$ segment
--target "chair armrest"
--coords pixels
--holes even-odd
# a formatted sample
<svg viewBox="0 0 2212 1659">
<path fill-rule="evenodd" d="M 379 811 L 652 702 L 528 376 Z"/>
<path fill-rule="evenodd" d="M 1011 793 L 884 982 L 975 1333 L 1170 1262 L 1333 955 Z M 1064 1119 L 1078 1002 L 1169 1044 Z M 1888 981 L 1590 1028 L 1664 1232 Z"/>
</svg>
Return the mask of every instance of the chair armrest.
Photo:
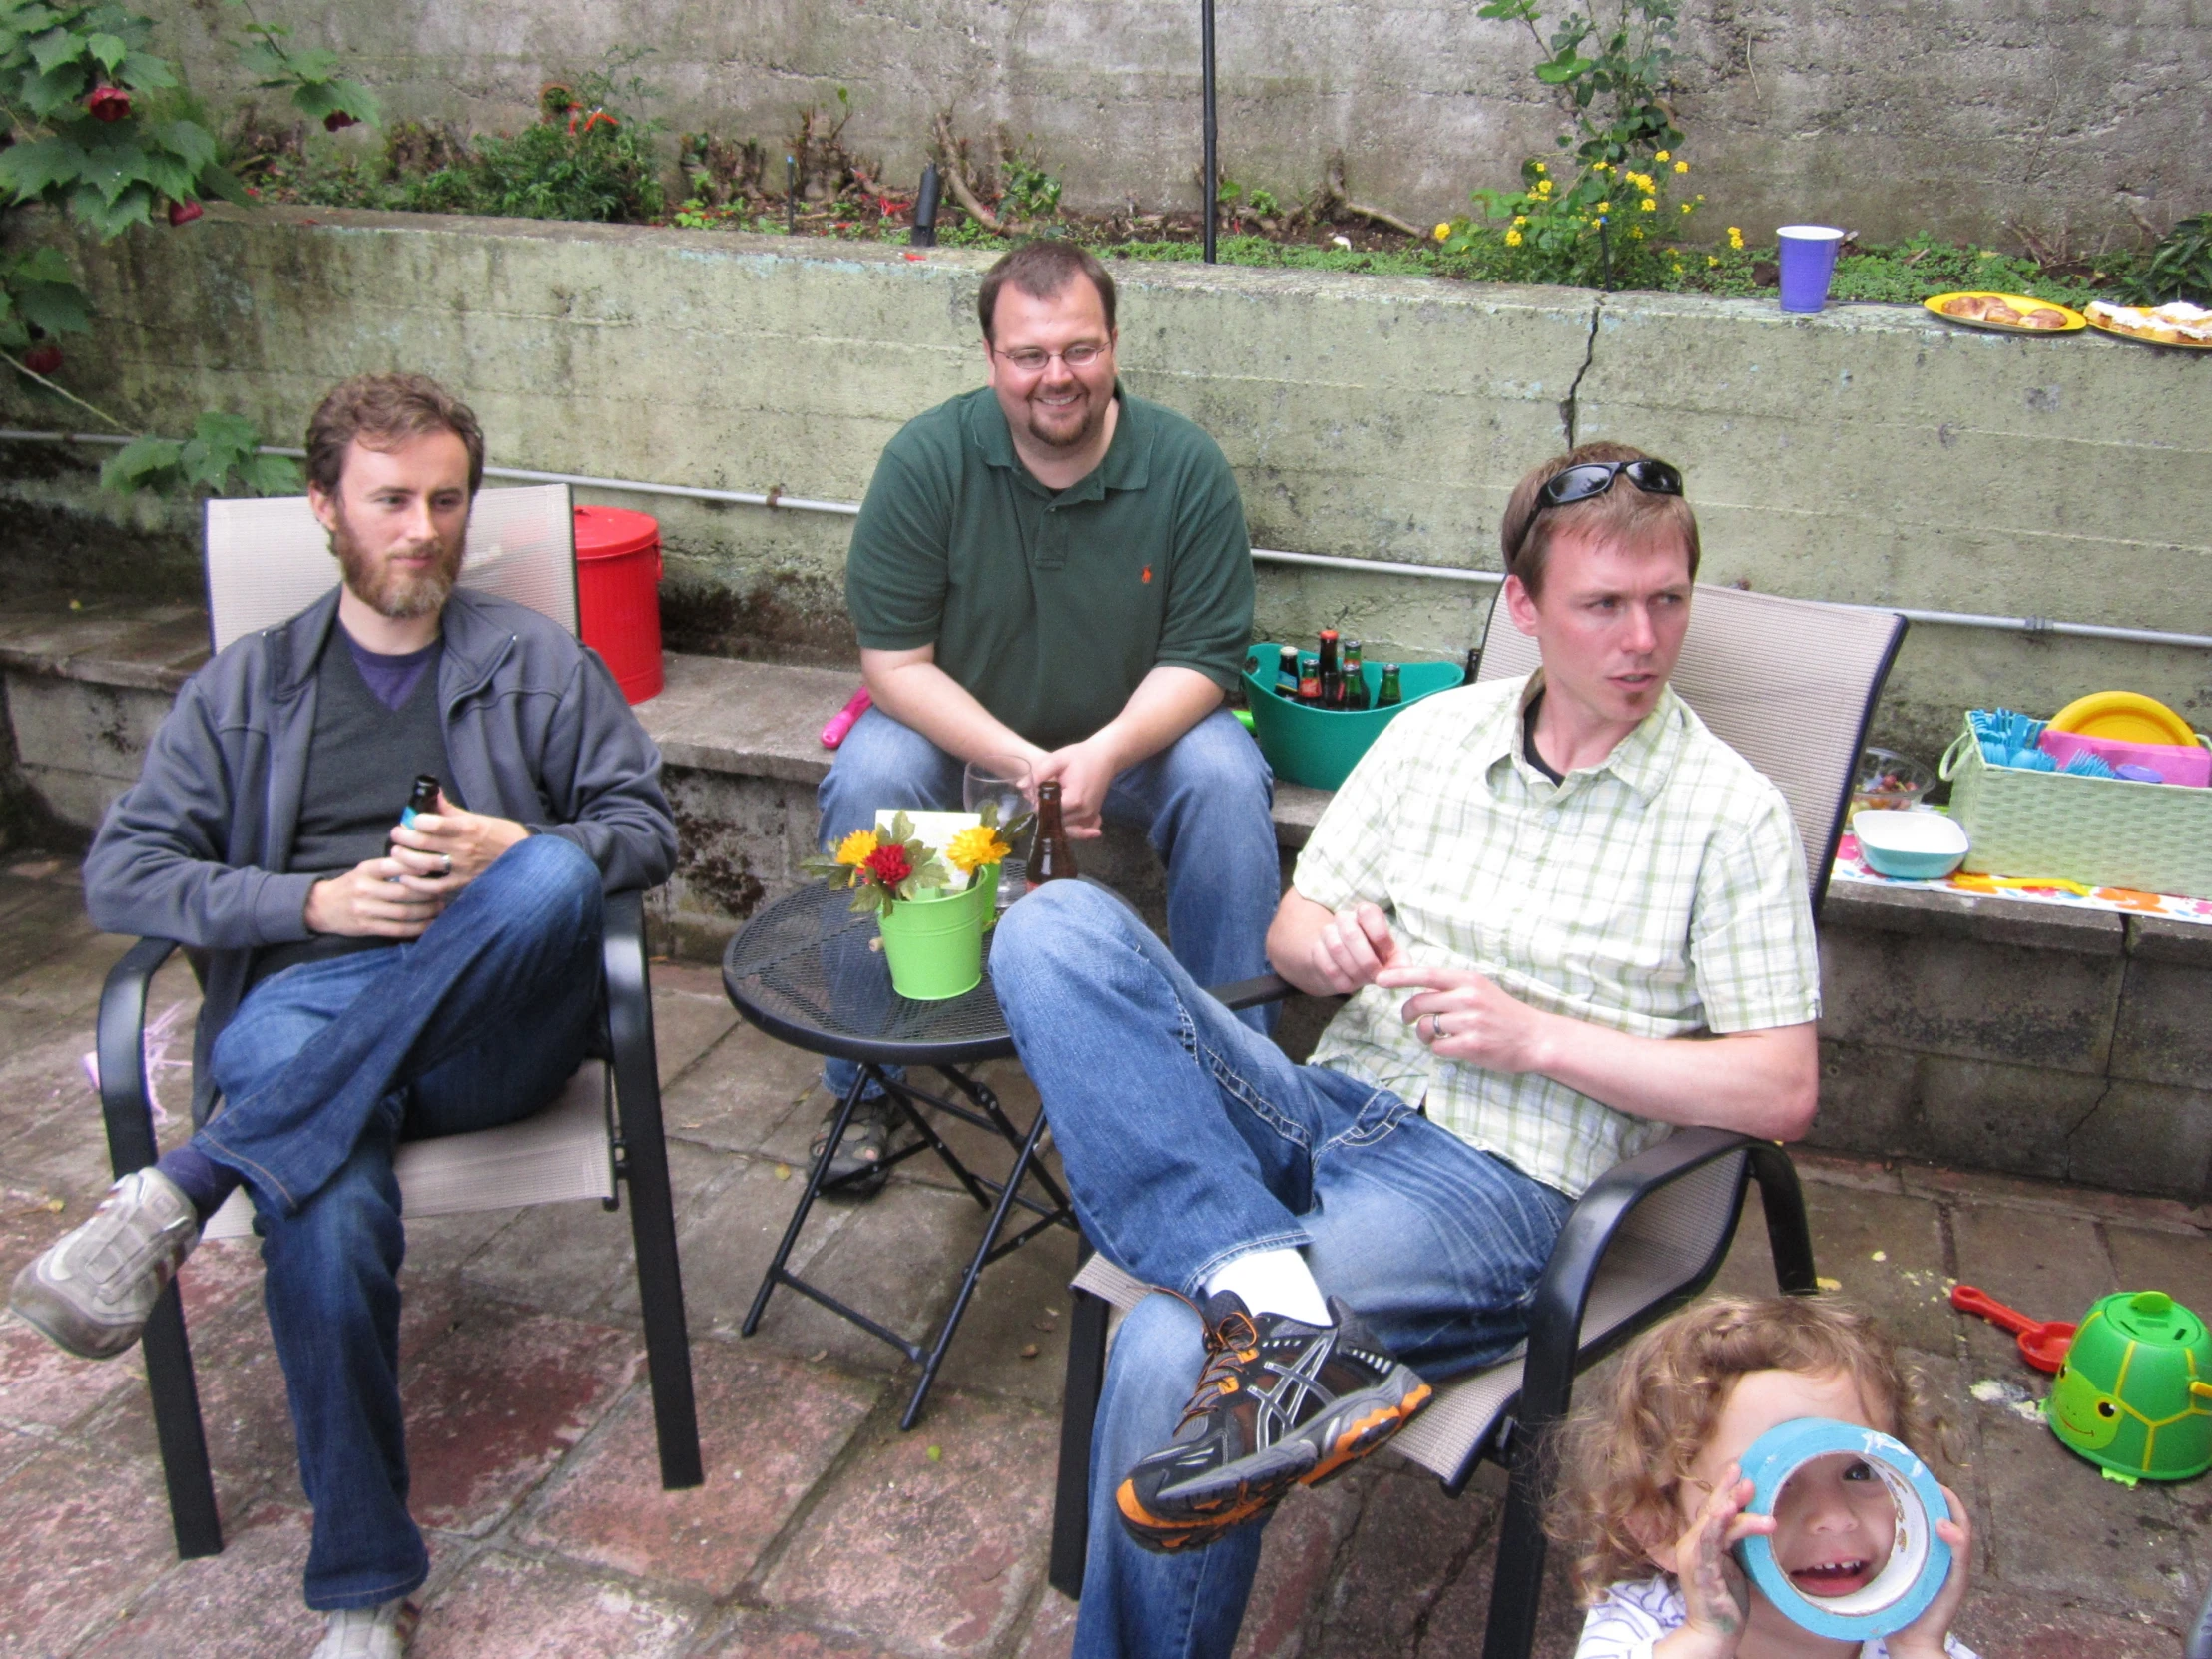
<svg viewBox="0 0 2212 1659">
<path fill-rule="evenodd" d="M 1239 1011 L 1286 998 L 1296 993 L 1296 987 L 1275 973 L 1267 973 L 1252 978 L 1209 988 L 1209 994 L 1232 1011 Z"/>
<path fill-rule="evenodd" d="M 1597 1271 L 1616 1233 L 1636 1206 L 1656 1191 L 1715 1160 L 1762 1144 L 1736 1132 L 1707 1128 L 1680 1129 L 1660 1143 L 1610 1168 L 1587 1189 L 1570 1213 L 1551 1252 L 1531 1309 L 1519 1419 L 1524 1429 L 1545 1429 L 1565 1411 L 1577 1367 L 1580 1329 Z"/>
<path fill-rule="evenodd" d="M 628 1011 L 642 1005 L 650 1032 L 650 992 L 644 932 L 643 890 L 627 889 L 606 894 L 603 905 L 603 962 L 611 1027 L 615 1021 L 618 1002 Z"/>
<path fill-rule="evenodd" d="M 98 1013 L 96 1046 L 101 1100 L 113 1171 L 117 1178 L 155 1162 L 158 1155 L 144 1057 L 144 1027 L 149 990 L 153 976 L 179 946 L 172 940 L 142 937 L 112 968 L 104 984 Z"/>
</svg>

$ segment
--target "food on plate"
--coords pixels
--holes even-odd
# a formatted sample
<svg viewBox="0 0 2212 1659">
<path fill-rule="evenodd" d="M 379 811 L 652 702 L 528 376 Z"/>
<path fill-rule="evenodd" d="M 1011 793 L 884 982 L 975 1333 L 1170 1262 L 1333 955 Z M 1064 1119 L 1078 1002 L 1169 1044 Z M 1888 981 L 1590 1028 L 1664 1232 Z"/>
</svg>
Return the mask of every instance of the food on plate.
<svg viewBox="0 0 2212 1659">
<path fill-rule="evenodd" d="M 1981 314 L 1982 321 L 2011 325 L 2020 325 L 2023 319 L 2022 314 L 2000 300 L 1990 300 Z"/>
<path fill-rule="evenodd" d="M 2067 318 L 2063 312 L 2049 307 L 2042 307 L 2027 312 L 2021 318 L 2022 326 L 2045 331 L 2061 329 L 2067 325 Z"/>
<path fill-rule="evenodd" d="M 2086 309 L 2092 320 L 2114 331 L 2157 342 L 2175 344 L 2212 345 L 2212 312 L 2182 300 L 2147 308 L 2117 305 L 2100 300 L 2090 302 Z"/>
<path fill-rule="evenodd" d="M 1945 302 L 1942 309 L 1945 314 L 1966 319 L 1981 319 L 1990 301 L 1981 296 L 1972 294 L 1961 294 Z"/>
</svg>

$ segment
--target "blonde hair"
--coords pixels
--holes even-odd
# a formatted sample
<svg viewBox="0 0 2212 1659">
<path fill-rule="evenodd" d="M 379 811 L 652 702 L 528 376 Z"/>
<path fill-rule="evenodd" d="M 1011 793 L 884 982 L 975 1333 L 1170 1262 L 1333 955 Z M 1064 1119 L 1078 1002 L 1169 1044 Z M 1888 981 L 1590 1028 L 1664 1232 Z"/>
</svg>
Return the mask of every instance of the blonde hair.
<svg viewBox="0 0 2212 1659">
<path fill-rule="evenodd" d="M 1733 1384 L 1744 1376 L 1763 1371 L 1849 1375 L 1877 1425 L 1926 1458 L 1939 1432 L 1919 1375 L 1901 1360 L 1891 1340 L 1869 1313 L 1831 1297 L 1722 1298 L 1703 1301 L 1644 1333 L 1627 1350 L 1609 1386 L 1576 1408 L 1555 1439 L 1557 1481 L 1546 1530 L 1574 1554 L 1573 1583 L 1584 1604 L 1595 1602 L 1612 1582 L 1650 1576 L 1647 1539 L 1679 1530 L 1678 1494 L 1697 1456 L 1710 1439 Z"/>
</svg>

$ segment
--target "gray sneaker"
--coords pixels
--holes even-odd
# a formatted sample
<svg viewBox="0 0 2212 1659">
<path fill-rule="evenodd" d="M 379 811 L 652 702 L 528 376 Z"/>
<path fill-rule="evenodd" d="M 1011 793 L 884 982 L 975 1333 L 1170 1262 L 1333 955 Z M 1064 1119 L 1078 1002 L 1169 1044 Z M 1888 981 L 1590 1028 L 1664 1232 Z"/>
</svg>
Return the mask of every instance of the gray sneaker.
<svg viewBox="0 0 2212 1659">
<path fill-rule="evenodd" d="M 330 1612 L 324 1636 L 309 1659 L 402 1659 L 418 1618 L 414 1606 L 402 1597 L 372 1607 Z"/>
<path fill-rule="evenodd" d="M 107 1360 L 136 1344 L 158 1297 L 199 1240 L 200 1231 L 194 1205 L 174 1182 L 150 1165 L 115 1182 L 90 1220 L 62 1237 L 16 1276 L 10 1299 L 12 1311 L 65 1350 L 82 1358 Z"/>
</svg>

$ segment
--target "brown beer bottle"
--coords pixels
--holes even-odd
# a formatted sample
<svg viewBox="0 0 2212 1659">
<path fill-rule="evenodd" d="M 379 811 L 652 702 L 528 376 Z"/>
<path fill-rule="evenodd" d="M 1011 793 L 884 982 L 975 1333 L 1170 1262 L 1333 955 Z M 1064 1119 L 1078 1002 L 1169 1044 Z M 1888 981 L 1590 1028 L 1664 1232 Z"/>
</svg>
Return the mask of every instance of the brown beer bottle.
<svg viewBox="0 0 2212 1659">
<path fill-rule="evenodd" d="M 1285 645 L 1280 647 L 1278 668 L 1275 690 L 1278 696 L 1287 701 L 1298 701 L 1300 694 L 1300 654 L 1294 646 Z"/>
<path fill-rule="evenodd" d="M 1339 634 L 1335 629 L 1321 631 L 1319 638 L 1320 682 L 1320 707 L 1336 710 L 1344 708 L 1344 690 L 1339 654 Z"/>
<path fill-rule="evenodd" d="M 1026 869 L 1026 880 L 1031 887 L 1051 880 L 1075 877 L 1077 869 L 1071 846 L 1062 824 L 1061 785 L 1056 781 L 1046 781 L 1038 785 L 1035 834 Z"/>
</svg>

